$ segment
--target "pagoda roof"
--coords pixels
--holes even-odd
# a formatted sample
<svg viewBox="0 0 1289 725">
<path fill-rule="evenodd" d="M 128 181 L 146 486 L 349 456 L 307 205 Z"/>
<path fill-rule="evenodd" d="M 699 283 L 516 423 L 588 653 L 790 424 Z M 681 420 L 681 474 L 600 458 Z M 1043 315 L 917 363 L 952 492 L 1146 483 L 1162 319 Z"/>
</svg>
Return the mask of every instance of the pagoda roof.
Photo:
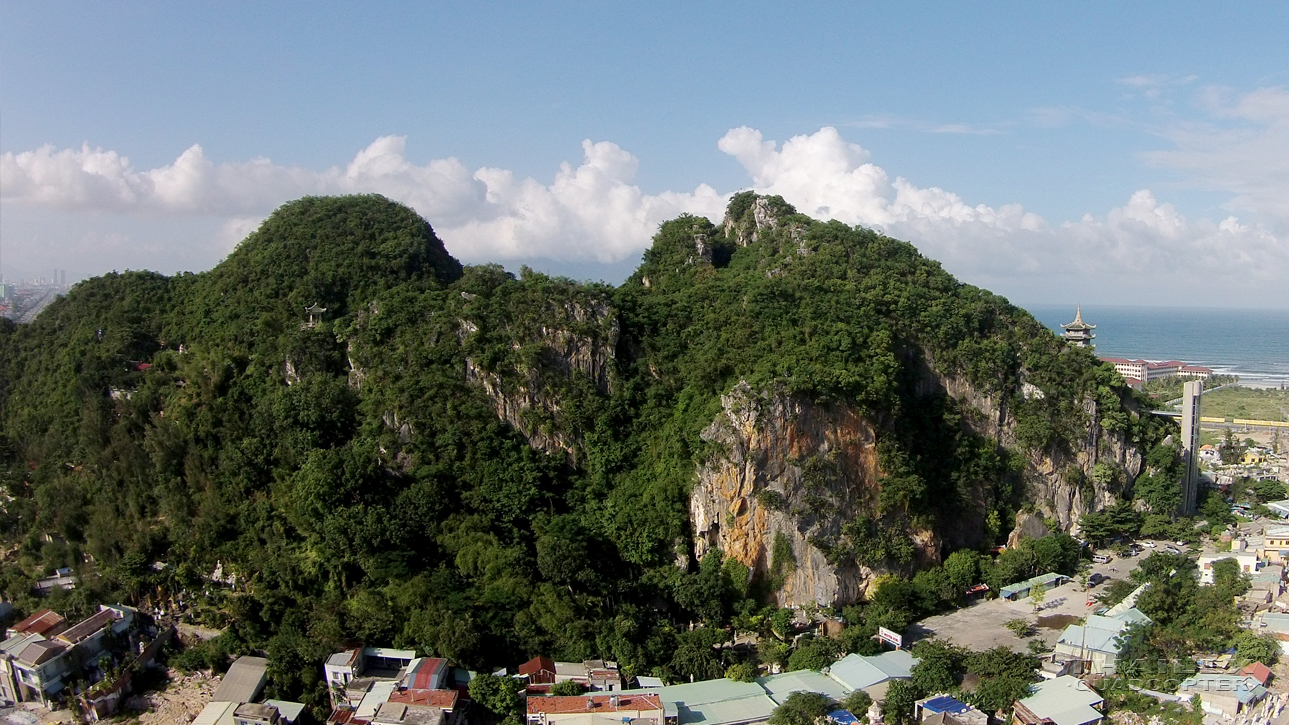
<svg viewBox="0 0 1289 725">
<path fill-rule="evenodd" d="M 1059 325 L 1066 330 L 1091 330 L 1096 328 L 1096 325 L 1092 325 L 1084 322 L 1081 317 L 1081 304 L 1076 309 L 1076 319 L 1071 323 Z"/>
</svg>

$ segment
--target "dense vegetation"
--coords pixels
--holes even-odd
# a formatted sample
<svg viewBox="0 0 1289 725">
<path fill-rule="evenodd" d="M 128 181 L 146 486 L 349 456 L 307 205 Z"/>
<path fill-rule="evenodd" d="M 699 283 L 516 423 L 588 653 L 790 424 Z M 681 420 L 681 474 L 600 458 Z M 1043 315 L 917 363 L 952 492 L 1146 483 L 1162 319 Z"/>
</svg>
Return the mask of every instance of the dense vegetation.
<svg viewBox="0 0 1289 725">
<path fill-rule="evenodd" d="M 1250 581 L 1233 558 L 1213 563 L 1214 585 L 1199 586 L 1195 561 L 1184 555 L 1157 552 L 1146 558 L 1130 575 L 1133 585 L 1151 584 L 1137 601 L 1137 607 L 1154 620 L 1152 625 L 1135 627 L 1125 636 L 1124 649 L 1118 659 L 1119 674 L 1145 687 L 1170 691 L 1183 679 L 1196 671 L 1195 653 L 1219 653 L 1235 647 L 1242 664 L 1254 661 L 1273 664 L 1281 651 L 1275 637 L 1239 628 L 1241 614 L 1235 603 L 1236 598 L 1249 590 Z"/>
<path fill-rule="evenodd" d="M 9 546 L 0 586 L 25 612 L 33 608 L 32 580 L 62 566 L 75 568 L 83 584 L 40 603 L 74 614 L 106 598 L 157 606 L 230 630 L 189 657 L 195 663 L 261 647 L 270 655 L 270 695 L 322 702 L 319 661 L 353 640 L 413 647 L 475 667 L 510 666 L 533 655 L 614 658 L 630 673 L 717 677 L 745 660 L 712 646 L 729 640 L 731 628 L 789 635 L 786 619 L 766 603 L 773 577 L 712 552 L 699 562 L 689 555 L 688 497 L 697 463 L 712 452 L 700 436 L 735 383 L 854 406 L 878 427 L 883 480 L 876 508 L 837 542 L 837 556 L 868 556 L 892 576 L 850 619 L 870 627 L 954 604 L 968 582 L 1020 579 L 1047 568 L 1072 568 L 1067 538 L 1040 539 L 995 564 L 968 550 L 918 574 L 903 531 L 941 531 L 947 544 L 986 548 L 1004 539 L 1016 512 L 1027 506 L 1024 471 L 1038 456 L 1069 461 L 1093 428 L 1145 450 L 1159 442 L 1163 423 L 1135 414 L 1132 392 L 1087 350 L 1069 349 L 1022 310 L 983 290 L 959 283 L 908 244 L 861 228 L 809 220 L 775 197 L 735 196 L 727 228 L 688 216 L 663 224 L 637 273 L 619 288 L 455 263 L 422 218 L 380 197 L 310 198 L 285 205 L 212 272 L 169 277 L 137 271 L 84 281 L 25 327 L 0 323 L 0 481 L 7 494 L 0 531 Z M 930 372 L 961 379 L 1008 410 L 1008 432 L 992 438 L 989 423 L 937 387 Z M 1111 467 L 1089 481 L 1071 467 L 1067 481 L 1129 493 L 1130 476 Z M 753 236 L 756 204 L 769 207 L 777 223 Z M 967 532 L 959 514 L 970 507 L 985 513 Z M 215 567 L 237 578 L 229 587 L 210 582 Z M 514 402 L 511 423 L 498 418 L 498 400 Z M 313 304 L 326 309 L 314 325 L 304 324 Z M 811 660 L 786 648 L 773 658 Z"/>
</svg>

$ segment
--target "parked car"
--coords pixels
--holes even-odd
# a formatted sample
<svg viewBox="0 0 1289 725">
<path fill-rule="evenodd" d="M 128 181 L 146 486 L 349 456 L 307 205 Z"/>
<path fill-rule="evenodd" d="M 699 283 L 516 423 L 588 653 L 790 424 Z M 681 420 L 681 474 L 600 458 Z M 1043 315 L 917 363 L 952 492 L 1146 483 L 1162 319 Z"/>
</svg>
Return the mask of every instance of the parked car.
<svg viewBox="0 0 1289 725">
<path fill-rule="evenodd" d="M 1138 543 L 1142 546 L 1148 548 L 1155 549 L 1157 545 L 1152 541 L 1143 541 Z"/>
<path fill-rule="evenodd" d="M 1169 553 L 1176 554 L 1180 554 L 1181 550 L 1170 544 L 1165 547 L 1165 550 Z"/>
<path fill-rule="evenodd" d="M 1088 580 L 1088 586 L 1093 587 L 1099 584 L 1108 579 L 1109 578 L 1100 573 L 1093 573 Z"/>
<path fill-rule="evenodd" d="M 1181 548 L 1185 548 L 1189 545 L 1187 542 L 1181 541 L 1177 541 L 1173 543 L 1178 547 Z"/>
</svg>

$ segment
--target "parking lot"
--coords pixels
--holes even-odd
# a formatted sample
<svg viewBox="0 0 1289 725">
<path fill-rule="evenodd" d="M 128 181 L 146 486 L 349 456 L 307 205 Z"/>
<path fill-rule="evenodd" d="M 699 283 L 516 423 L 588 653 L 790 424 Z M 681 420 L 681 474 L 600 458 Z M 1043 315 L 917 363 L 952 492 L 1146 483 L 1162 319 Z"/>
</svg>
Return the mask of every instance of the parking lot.
<svg viewBox="0 0 1289 725">
<path fill-rule="evenodd" d="M 941 638 L 974 650 L 988 649 L 999 645 L 1023 651 L 1031 640 L 1041 640 L 1050 648 L 1067 625 L 1096 609 L 1095 596 L 1107 586 L 1108 580 L 1084 592 L 1076 579 L 1046 591 L 1042 610 L 1037 612 L 1028 597 L 1015 601 L 999 599 L 981 601 L 959 610 L 925 619 L 911 626 L 906 634 L 911 641 L 931 637 Z M 1146 546 L 1138 557 L 1120 558 L 1114 555 L 1109 563 L 1093 564 L 1088 573 L 1098 573 L 1110 579 L 1125 579 L 1143 558 L 1157 551 L 1164 551 L 1168 542 L 1158 541 L 1154 550 Z M 1018 618 L 1024 619 L 1035 625 L 1033 636 L 1022 639 L 1003 626 L 1005 622 Z"/>
</svg>

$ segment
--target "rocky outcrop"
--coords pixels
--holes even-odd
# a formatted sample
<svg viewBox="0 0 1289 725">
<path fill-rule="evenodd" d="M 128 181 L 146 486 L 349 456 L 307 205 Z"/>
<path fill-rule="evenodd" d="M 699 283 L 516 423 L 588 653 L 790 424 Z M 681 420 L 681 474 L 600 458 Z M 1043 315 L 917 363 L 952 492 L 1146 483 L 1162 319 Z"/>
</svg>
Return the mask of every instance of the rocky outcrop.
<svg viewBox="0 0 1289 725">
<path fill-rule="evenodd" d="M 1085 419 L 1083 433 L 1069 450 L 1055 449 L 1043 452 L 1028 452 L 1023 476 L 1025 487 L 1024 500 L 1034 506 L 1042 516 L 1056 520 L 1062 530 L 1077 532 L 1077 520 L 1084 514 L 1114 504 L 1123 485 L 1130 485 L 1142 469 L 1142 454 L 1120 434 L 1109 433 L 1103 429 L 1097 403 L 1087 399 L 1083 404 Z M 1012 450 L 1020 449 L 1014 433 L 1014 420 L 1009 414 L 1003 394 L 980 392 L 959 376 L 936 373 L 929 365 L 924 369 L 923 384 L 929 388 L 942 390 L 957 401 L 969 414 L 964 416 L 964 424 L 976 433 Z M 1123 479 L 1118 482 L 1101 480 L 1093 473 L 1099 463 L 1121 472 Z M 1045 394 L 1038 388 L 1024 381 L 1022 372 L 1021 394 L 1025 397 L 1041 397 Z"/>
<path fill-rule="evenodd" d="M 606 299 L 551 301 L 543 323 L 531 330 L 512 331 L 513 349 L 517 351 L 524 345 L 538 345 L 540 349 L 533 364 L 517 364 L 498 370 L 486 370 L 469 356 L 465 361 L 465 377 L 467 382 L 480 388 L 490 399 L 498 416 L 519 431 L 533 448 L 550 454 L 565 455 L 575 465 L 579 459 L 581 434 L 563 421 L 563 397 L 578 376 L 588 379 L 597 391 L 604 394 L 611 392 L 613 381 L 612 371 L 620 324 Z M 460 327 L 463 338 L 477 331 L 479 326 L 462 319 Z"/>
<path fill-rule="evenodd" d="M 735 242 L 740 246 L 745 246 L 758 240 L 762 232 L 775 229 L 779 226 L 779 221 L 767 197 L 757 197 L 752 205 L 750 214 L 745 214 L 742 219 L 735 219 L 728 209 L 721 228 L 729 239 Z"/>
<path fill-rule="evenodd" d="M 832 565 L 811 540 L 836 540 L 843 526 L 860 514 L 875 510 L 880 476 L 873 426 L 855 409 L 844 405 L 820 404 L 802 397 L 776 393 L 757 393 L 744 382 L 722 397 L 722 413 L 702 432 L 702 439 L 715 445 L 715 452 L 698 469 L 690 503 L 695 555 L 700 558 L 714 547 L 777 585 L 775 595 L 780 606 L 798 606 L 813 603 L 828 605 L 852 602 L 863 594 L 875 572 L 853 563 Z"/>
</svg>

